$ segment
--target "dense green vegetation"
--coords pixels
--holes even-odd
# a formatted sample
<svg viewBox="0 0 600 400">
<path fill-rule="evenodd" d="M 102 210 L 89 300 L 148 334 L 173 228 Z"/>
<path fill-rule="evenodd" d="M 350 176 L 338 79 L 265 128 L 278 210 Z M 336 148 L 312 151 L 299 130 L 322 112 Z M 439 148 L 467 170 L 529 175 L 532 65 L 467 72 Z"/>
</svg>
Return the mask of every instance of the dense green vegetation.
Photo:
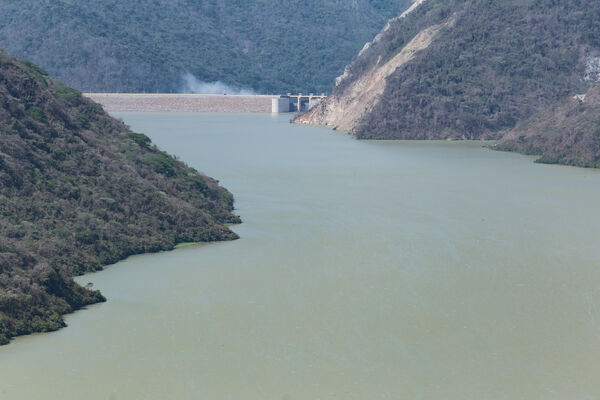
<svg viewBox="0 0 600 400">
<path fill-rule="evenodd" d="M 305 0 L 300 2 L 295 0 L 118 0 L 0 0 L 2 11 L 0 15 L 0 46 L 12 54 L 32 60 L 69 85 L 84 91 L 177 91 L 182 89 L 182 75 L 189 72 L 202 81 L 222 81 L 227 84 L 250 88 L 260 92 L 285 93 L 289 91 L 329 92 L 334 78 L 342 72 L 344 66 L 361 47 L 382 27 L 386 20 L 401 11 L 407 0 Z"/>
<path fill-rule="evenodd" d="M 422 29 L 455 18 L 454 25 L 444 29 L 428 48 L 418 53 L 412 61 L 404 65 L 388 78 L 385 92 L 374 107 L 366 112 L 354 134 L 361 138 L 389 139 L 394 138 L 422 139 L 433 138 L 455 138 L 460 139 L 499 138 L 517 123 L 568 95 L 585 91 L 592 82 L 584 80 L 586 58 L 600 54 L 600 3 L 578 0 L 559 1 L 553 0 L 428 0 L 406 19 L 394 22 L 382 39 L 350 64 L 350 77 L 341 84 L 340 90 L 351 83 L 380 59 L 384 61 L 392 57 Z"/>
<path fill-rule="evenodd" d="M 542 156 L 536 162 L 549 163 L 555 163 L 578 166 L 600 168 L 600 83 L 591 88 L 584 96 L 570 97 L 555 104 L 543 111 L 520 123 L 493 147 L 500 150 L 515 151 L 526 154 Z"/>
<path fill-rule="evenodd" d="M 240 221 L 233 213 L 233 196 L 214 180 L 201 174 L 153 146 L 145 135 L 132 132 L 122 123 L 108 116 L 100 106 L 82 97 L 79 92 L 52 81 L 44 71 L 32 64 L 11 58 L 0 52 L 0 343 L 6 343 L 12 336 L 34 332 L 54 330 L 64 325 L 61 315 L 88 304 L 104 300 L 102 294 L 76 285 L 70 276 L 99 269 L 133 254 L 171 249 L 179 243 L 235 239 L 236 235 L 224 225 Z"/>
</svg>

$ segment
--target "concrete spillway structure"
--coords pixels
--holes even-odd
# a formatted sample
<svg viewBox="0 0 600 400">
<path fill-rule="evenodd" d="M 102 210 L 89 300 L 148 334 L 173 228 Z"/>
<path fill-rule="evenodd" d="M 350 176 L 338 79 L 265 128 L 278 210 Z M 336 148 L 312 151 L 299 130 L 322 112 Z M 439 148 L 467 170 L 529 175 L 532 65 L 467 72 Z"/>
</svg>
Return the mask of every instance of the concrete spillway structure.
<svg viewBox="0 0 600 400">
<path fill-rule="evenodd" d="M 320 95 L 308 94 L 310 95 L 302 95 L 301 93 L 297 95 L 289 95 L 293 100 L 291 103 L 291 111 L 301 112 L 310 110 L 313 107 L 321 103 L 322 100 L 326 97 L 324 94 Z"/>
<path fill-rule="evenodd" d="M 297 112 L 308 111 L 313 107 L 321 103 L 321 101 L 327 96 L 323 95 L 312 95 L 314 94 L 306 95 L 299 94 L 295 95 L 280 96 L 280 98 L 272 100 L 272 113 Z"/>
<path fill-rule="evenodd" d="M 272 113 L 286 113 L 290 112 L 290 98 L 288 97 L 281 96 L 278 98 L 273 98 L 272 101 Z"/>
<path fill-rule="evenodd" d="M 314 100 L 324 96 L 313 96 L 251 95 L 199 94 L 159 94 L 137 93 L 84 93 L 85 96 L 102 105 L 107 112 L 201 112 L 224 113 L 284 113 L 296 111 L 304 111 L 314 105 Z"/>
</svg>

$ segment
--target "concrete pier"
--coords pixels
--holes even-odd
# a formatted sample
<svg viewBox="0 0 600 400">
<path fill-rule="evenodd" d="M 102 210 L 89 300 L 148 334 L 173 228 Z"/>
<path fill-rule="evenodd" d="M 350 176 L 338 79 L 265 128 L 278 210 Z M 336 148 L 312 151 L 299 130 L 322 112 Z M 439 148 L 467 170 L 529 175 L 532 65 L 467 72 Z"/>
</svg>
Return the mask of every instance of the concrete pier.
<svg viewBox="0 0 600 400">
<path fill-rule="evenodd" d="M 290 98 L 281 96 L 281 97 L 272 99 L 272 113 L 289 113 L 290 111 Z"/>
</svg>

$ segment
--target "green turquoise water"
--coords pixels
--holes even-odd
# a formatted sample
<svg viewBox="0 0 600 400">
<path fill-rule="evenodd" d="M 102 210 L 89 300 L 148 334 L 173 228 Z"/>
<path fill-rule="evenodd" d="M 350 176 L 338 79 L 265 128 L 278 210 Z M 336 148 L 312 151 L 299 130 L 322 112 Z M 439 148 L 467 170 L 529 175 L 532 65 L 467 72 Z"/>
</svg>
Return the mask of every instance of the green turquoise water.
<svg viewBox="0 0 600 400">
<path fill-rule="evenodd" d="M 110 301 L 67 316 L 68 328 L 53 333 L 19 338 L 0 349 L 0 399 L 508 399 L 592 399 L 600 397 L 600 171 L 534 164 L 532 158 L 487 150 L 477 143 L 405 142 L 360 142 L 327 129 L 290 125 L 285 116 L 196 114 L 120 114 L 136 131 L 146 133 L 162 148 L 222 182 L 236 197 L 236 209 L 245 222 L 232 228 L 242 237 L 238 241 L 184 247 L 171 252 L 133 257 L 96 274 L 78 278 L 81 283 L 93 282 Z"/>
</svg>

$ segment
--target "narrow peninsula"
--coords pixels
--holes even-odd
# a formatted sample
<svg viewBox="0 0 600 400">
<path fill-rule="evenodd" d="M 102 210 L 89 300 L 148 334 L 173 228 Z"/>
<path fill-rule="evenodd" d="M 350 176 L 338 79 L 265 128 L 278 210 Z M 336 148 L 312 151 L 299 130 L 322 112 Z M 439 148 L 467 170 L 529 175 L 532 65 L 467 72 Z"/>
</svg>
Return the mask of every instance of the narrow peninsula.
<svg viewBox="0 0 600 400">
<path fill-rule="evenodd" d="M 73 281 L 72 276 L 94 271 L 135 254 L 173 249 L 179 243 L 231 240 L 238 237 L 226 225 L 241 222 L 233 212 L 233 196 L 215 180 L 202 174 L 154 146 L 146 135 L 133 132 L 124 124 L 104 112 L 101 106 L 82 96 L 80 92 L 51 79 L 45 71 L 32 63 L 13 58 L 0 51 L 0 343 L 4 344 L 17 335 L 55 330 L 65 326 L 62 315 L 87 305 L 105 300 L 100 292 L 79 286 Z"/>
</svg>

